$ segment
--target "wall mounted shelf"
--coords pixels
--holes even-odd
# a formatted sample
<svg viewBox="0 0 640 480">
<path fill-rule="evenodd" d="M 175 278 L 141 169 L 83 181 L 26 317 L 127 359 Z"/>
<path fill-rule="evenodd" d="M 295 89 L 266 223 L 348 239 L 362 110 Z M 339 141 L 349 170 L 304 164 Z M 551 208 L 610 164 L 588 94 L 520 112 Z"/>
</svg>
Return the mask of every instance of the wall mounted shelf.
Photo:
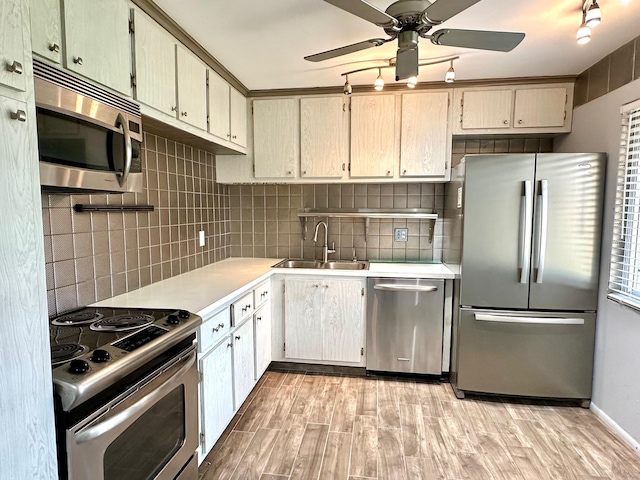
<svg viewBox="0 0 640 480">
<path fill-rule="evenodd" d="M 306 240 L 307 234 L 307 219 L 311 217 L 342 218 L 363 218 L 365 221 L 365 242 L 367 239 L 370 219 L 408 219 L 431 220 L 435 222 L 439 216 L 428 209 L 328 209 L 314 209 L 308 208 L 297 214 L 302 227 L 302 234 L 303 240 Z M 430 236 L 430 242 L 432 241 L 434 229 L 432 225 Z"/>
</svg>

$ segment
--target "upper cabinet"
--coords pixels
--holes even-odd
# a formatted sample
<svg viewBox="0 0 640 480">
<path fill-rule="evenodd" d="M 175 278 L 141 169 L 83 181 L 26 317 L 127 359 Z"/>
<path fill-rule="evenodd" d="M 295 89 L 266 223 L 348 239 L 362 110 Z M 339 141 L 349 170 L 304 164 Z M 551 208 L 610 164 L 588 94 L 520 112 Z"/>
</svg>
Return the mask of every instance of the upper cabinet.
<svg viewBox="0 0 640 480">
<path fill-rule="evenodd" d="M 231 142 L 243 147 L 246 147 L 247 143 L 247 99 L 239 91 L 232 87 L 230 87 L 230 124 Z"/>
<path fill-rule="evenodd" d="M 56 63 L 60 63 L 62 58 L 61 20 L 60 0 L 30 0 L 30 6 L 32 49 L 35 54 L 48 59 Z"/>
<path fill-rule="evenodd" d="M 129 5 L 126 0 L 64 0 L 64 20 L 66 68 L 126 95 L 130 95 L 130 69 Z"/>
<path fill-rule="evenodd" d="M 176 83 L 175 70 L 176 66 L 175 49 L 176 42 L 170 34 L 138 9 L 134 9 L 132 13 L 134 25 L 134 37 L 135 81 L 136 85 L 135 92 L 135 98 L 140 102 L 175 117 L 177 108 L 176 95 Z"/>
<path fill-rule="evenodd" d="M 483 134 L 524 134 L 565 133 L 571 131 L 571 124 L 573 97 L 573 83 L 551 84 L 493 87 L 462 88 L 454 91 L 454 117 L 453 134 L 458 135 Z"/>
<path fill-rule="evenodd" d="M 0 11 L 2 22 L 2 28 L 0 28 L 0 44 L 2 47 L 0 50 L 0 84 L 4 85 L 23 92 L 26 91 L 26 75 L 25 71 L 27 58 L 25 55 L 25 44 L 23 35 L 25 31 L 25 27 L 24 23 L 29 19 L 23 17 L 22 0 L 0 0 Z"/>
<path fill-rule="evenodd" d="M 266 99 L 253 101 L 253 132 L 255 177 L 262 178 L 294 177 L 297 157 L 296 133 L 297 115 L 296 101 L 292 99 Z"/>
<path fill-rule="evenodd" d="M 348 99 L 343 96 L 302 98 L 300 102 L 300 152 L 301 176 L 307 178 L 317 177 L 332 178 L 341 178 L 346 170 L 349 161 L 348 114 Z"/>
<path fill-rule="evenodd" d="M 450 156 L 451 136 L 449 117 L 449 91 L 402 95 L 402 101 L 400 163 L 400 177 L 406 177 L 417 176 L 422 177 L 429 176 L 445 178 L 448 173 L 448 164 Z"/>
<path fill-rule="evenodd" d="M 369 95 L 367 96 L 355 96 L 351 98 L 351 163 L 350 176 L 355 177 L 392 177 L 398 154 L 397 144 L 398 136 L 396 130 L 395 116 L 396 112 L 396 95 Z"/>
<path fill-rule="evenodd" d="M 179 44 L 176 47 L 177 84 L 179 119 L 194 126 L 203 130 L 207 130 L 207 100 L 206 81 L 207 69 L 204 63 L 186 48 Z"/>
<path fill-rule="evenodd" d="M 247 105 L 246 98 L 238 91 L 232 87 L 223 79 L 213 71 L 209 70 L 208 74 L 209 96 L 209 132 L 218 137 L 236 144 L 242 147 L 246 147 L 247 143 Z"/>
</svg>

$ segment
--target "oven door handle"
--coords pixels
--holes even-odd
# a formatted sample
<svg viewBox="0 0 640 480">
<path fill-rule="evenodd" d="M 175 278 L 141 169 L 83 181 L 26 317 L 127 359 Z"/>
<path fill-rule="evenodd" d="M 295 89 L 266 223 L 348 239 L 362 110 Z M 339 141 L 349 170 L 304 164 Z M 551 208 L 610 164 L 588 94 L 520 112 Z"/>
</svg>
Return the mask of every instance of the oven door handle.
<svg viewBox="0 0 640 480">
<path fill-rule="evenodd" d="M 105 421 L 97 424 L 78 434 L 76 443 L 79 445 L 93 440 L 116 428 L 126 421 L 144 411 L 151 405 L 168 393 L 173 387 L 172 382 L 183 375 L 194 365 L 196 358 L 196 353 L 195 351 L 178 361 L 174 366 L 183 365 L 158 387 L 129 407 Z"/>
<path fill-rule="evenodd" d="M 132 142 L 127 120 L 122 113 L 118 113 L 116 123 L 116 127 L 121 126 L 123 132 L 125 144 L 125 164 L 122 172 L 117 174 L 118 176 L 118 181 L 120 186 L 123 187 L 126 182 L 130 172 L 132 161 Z"/>
</svg>

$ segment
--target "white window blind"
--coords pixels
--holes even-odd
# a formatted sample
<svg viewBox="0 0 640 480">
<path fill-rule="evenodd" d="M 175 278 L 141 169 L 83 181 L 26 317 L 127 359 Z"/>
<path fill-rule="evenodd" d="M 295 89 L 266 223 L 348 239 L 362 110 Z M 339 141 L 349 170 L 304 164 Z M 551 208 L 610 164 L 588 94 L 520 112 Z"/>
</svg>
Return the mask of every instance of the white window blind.
<svg viewBox="0 0 640 480">
<path fill-rule="evenodd" d="M 609 286 L 609 297 L 616 301 L 620 301 L 636 308 L 640 308 L 640 102 L 636 102 L 623 108 L 618 178 L 616 198 Z"/>
</svg>

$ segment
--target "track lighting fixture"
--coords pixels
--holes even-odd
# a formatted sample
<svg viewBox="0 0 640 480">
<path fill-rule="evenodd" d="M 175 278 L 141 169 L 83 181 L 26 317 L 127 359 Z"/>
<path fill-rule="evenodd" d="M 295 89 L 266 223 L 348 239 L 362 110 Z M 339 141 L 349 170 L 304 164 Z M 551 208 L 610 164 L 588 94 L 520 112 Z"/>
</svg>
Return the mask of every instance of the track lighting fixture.
<svg viewBox="0 0 640 480">
<path fill-rule="evenodd" d="M 576 39 L 578 44 L 584 44 L 588 43 L 591 39 L 591 31 L 590 27 L 586 25 L 585 19 L 585 15 L 583 11 L 583 21 L 578 30 L 576 35 Z"/>
<path fill-rule="evenodd" d="M 346 95 L 351 95 L 352 93 L 352 87 L 348 79 L 348 75 L 345 75 L 346 79 L 343 90 L 343 93 Z"/>
<path fill-rule="evenodd" d="M 601 11 L 597 1 L 593 0 L 592 4 L 591 4 L 586 12 L 585 22 L 588 27 L 593 28 L 597 26 L 601 23 Z"/>
<path fill-rule="evenodd" d="M 587 44 L 591 39 L 591 29 L 595 27 L 601 23 L 601 10 L 596 0 L 581 0 L 582 22 L 576 34 L 576 39 L 578 44 Z"/>
<path fill-rule="evenodd" d="M 416 85 L 418 80 L 416 76 L 412 76 L 407 79 L 407 87 L 412 89 L 415 88 Z"/>
<path fill-rule="evenodd" d="M 455 72 L 453 66 L 453 60 L 451 60 L 450 68 L 447 71 L 445 75 L 445 83 L 454 83 L 455 79 Z"/>
<path fill-rule="evenodd" d="M 383 89 L 384 85 L 384 80 L 381 74 L 381 68 L 378 68 L 378 70 L 379 74 L 374 83 L 374 88 L 376 91 L 380 91 Z"/>
</svg>

